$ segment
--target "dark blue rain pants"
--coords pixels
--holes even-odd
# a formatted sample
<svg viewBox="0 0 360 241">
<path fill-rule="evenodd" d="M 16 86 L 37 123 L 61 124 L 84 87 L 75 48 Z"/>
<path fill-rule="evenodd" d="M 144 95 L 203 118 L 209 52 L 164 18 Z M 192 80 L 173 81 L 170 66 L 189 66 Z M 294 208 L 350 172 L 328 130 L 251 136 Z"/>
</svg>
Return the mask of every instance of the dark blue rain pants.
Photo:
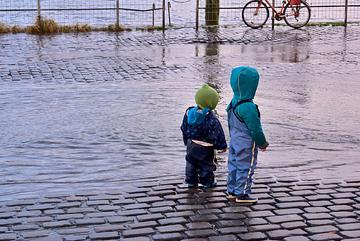
<svg viewBox="0 0 360 241">
<path fill-rule="evenodd" d="M 186 176 L 185 181 L 187 184 L 191 184 L 195 185 L 199 183 L 206 185 L 210 185 L 214 183 L 215 179 L 214 171 L 216 170 L 216 166 L 214 162 L 215 155 L 214 154 L 214 147 L 206 147 L 195 143 L 188 139 L 187 144 L 187 153 L 185 158 L 186 160 L 186 171 L 185 169 Z"/>
</svg>

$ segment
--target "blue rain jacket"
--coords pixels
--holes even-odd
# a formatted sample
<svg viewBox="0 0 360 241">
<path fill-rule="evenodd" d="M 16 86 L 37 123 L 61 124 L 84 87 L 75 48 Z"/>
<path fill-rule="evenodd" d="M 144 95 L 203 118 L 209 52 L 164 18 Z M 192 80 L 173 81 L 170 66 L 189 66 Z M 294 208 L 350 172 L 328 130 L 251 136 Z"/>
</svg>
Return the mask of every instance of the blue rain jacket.
<svg viewBox="0 0 360 241">
<path fill-rule="evenodd" d="M 188 139 L 204 141 L 213 144 L 214 149 L 220 150 L 225 149 L 227 145 L 224 133 L 221 125 L 218 119 L 212 111 L 206 108 L 205 109 L 201 109 L 196 106 L 188 108 L 183 118 L 181 128 L 183 135 L 183 141 L 186 146 Z"/>
<path fill-rule="evenodd" d="M 268 144 L 264 135 L 257 106 L 252 101 L 256 93 L 257 88 L 259 81 L 259 76 L 258 72 L 254 68 L 246 66 L 241 66 L 233 69 L 231 74 L 230 83 L 234 94 L 230 104 L 228 105 L 227 110 L 228 111 L 240 101 L 249 101 L 239 105 L 235 108 L 234 113 L 240 120 L 244 122 L 249 131 L 252 138 L 255 142 L 257 146 L 261 148 L 265 148 Z M 230 129 L 231 127 L 229 122 Z"/>
</svg>

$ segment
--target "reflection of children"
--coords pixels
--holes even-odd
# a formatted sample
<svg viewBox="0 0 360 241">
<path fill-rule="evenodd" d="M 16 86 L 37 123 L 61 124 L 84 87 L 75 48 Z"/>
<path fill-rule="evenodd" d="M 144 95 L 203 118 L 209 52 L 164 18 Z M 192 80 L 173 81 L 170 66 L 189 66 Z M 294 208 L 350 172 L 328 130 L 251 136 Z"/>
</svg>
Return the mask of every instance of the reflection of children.
<svg viewBox="0 0 360 241">
<path fill-rule="evenodd" d="M 260 118 L 260 113 L 256 104 L 252 103 L 255 95 L 259 80 L 259 75 L 256 69 L 247 66 L 243 66 L 232 69 L 230 82 L 234 95 L 230 103 L 227 108 L 230 137 L 228 168 L 228 180 L 227 184 L 228 198 L 240 203 L 256 203 L 257 199 L 250 197 L 252 182 L 252 178 L 257 162 L 258 147 L 264 152 L 269 144 L 267 142 L 262 129 Z"/>
<path fill-rule="evenodd" d="M 186 110 L 181 127 L 184 143 L 187 147 L 186 156 L 186 176 L 185 181 L 189 187 L 197 187 L 198 183 L 200 183 L 206 188 L 208 188 L 216 186 L 214 171 L 216 170 L 214 149 L 225 151 L 227 146 L 223 130 L 219 121 L 213 111 L 217 105 L 219 100 L 219 96 L 216 90 L 205 83 L 196 93 L 195 99 L 197 106 L 190 107 Z"/>
</svg>

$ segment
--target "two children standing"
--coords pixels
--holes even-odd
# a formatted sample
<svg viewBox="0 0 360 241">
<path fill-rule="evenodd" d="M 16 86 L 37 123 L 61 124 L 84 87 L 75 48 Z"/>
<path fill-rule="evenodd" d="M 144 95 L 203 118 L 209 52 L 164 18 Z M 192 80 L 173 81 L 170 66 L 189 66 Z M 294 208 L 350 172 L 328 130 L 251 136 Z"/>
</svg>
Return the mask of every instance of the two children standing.
<svg viewBox="0 0 360 241">
<path fill-rule="evenodd" d="M 259 75 L 256 69 L 245 66 L 237 67 L 232 70 L 230 82 L 234 95 L 226 110 L 227 110 L 230 139 L 228 165 L 228 175 L 227 186 L 228 198 L 240 203 L 255 203 L 257 199 L 250 197 L 252 183 L 252 179 L 257 162 L 258 149 L 265 151 L 268 145 L 261 126 L 260 115 L 257 105 L 252 102 L 255 95 L 259 80 Z M 188 108 L 185 113 L 181 127 L 184 143 L 187 147 L 186 156 L 186 176 L 185 181 L 189 187 L 195 187 L 200 183 L 206 188 L 214 187 L 216 184 L 214 176 L 214 172 L 216 168 L 214 150 L 226 151 L 227 146 L 223 130 L 219 121 L 213 112 L 219 101 L 219 96 L 216 90 L 206 84 L 197 91 L 195 98 L 196 106 Z"/>
</svg>

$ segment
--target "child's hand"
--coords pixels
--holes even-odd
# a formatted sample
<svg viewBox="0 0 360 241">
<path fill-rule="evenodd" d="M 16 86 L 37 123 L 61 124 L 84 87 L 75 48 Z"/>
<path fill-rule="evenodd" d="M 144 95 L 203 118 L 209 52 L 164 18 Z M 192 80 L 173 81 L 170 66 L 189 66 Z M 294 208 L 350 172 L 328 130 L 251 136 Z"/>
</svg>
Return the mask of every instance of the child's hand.
<svg viewBox="0 0 360 241">
<path fill-rule="evenodd" d="M 258 148 L 263 152 L 265 152 L 266 151 L 268 146 L 269 146 L 269 143 L 267 142 L 262 146 Z"/>
<path fill-rule="evenodd" d="M 263 148 L 260 148 L 260 151 L 265 152 L 266 152 L 267 148 L 267 147 Z"/>
</svg>

